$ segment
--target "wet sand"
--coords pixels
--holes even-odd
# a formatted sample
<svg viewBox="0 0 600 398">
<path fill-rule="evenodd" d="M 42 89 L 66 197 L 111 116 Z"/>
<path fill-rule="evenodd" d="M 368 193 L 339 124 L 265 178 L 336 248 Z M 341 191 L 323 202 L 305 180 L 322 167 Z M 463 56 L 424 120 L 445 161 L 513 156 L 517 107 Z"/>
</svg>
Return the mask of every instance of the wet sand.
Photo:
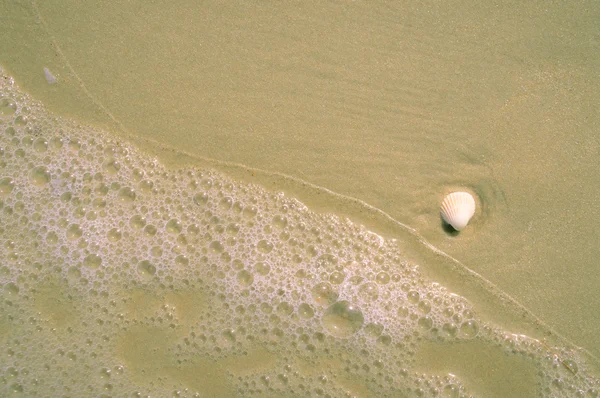
<svg viewBox="0 0 600 398">
<path fill-rule="evenodd" d="M 552 330 L 596 357 L 600 356 L 600 320 L 596 315 L 600 300 L 595 291 L 600 282 L 599 247 L 600 186 L 598 116 L 600 53 L 596 26 L 600 9 L 594 2 L 550 7 L 542 3 L 492 5 L 468 2 L 378 5 L 362 3 L 306 4 L 297 6 L 253 5 L 231 7 L 213 3 L 199 7 L 183 2 L 168 6 L 101 3 L 94 7 L 65 2 L 58 4 L 19 3 L 0 6 L 5 17 L 0 62 L 22 87 L 57 113 L 99 126 L 133 143 L 171 167 L 204 163 L 248 181 L 291 193 L 313 209 L 343 214 L 390 239 L 399 237 L 397 221 L 416 230 L 424 239 L 459 261 L 461 271 L 448 267 L 448 258 L 422 262 L 423 272 L 474 302 L 479 312 L 497 315 L 501 300 L 486 298 L 492 285 L 512 298 Z M 459 235 L 448 234 L 441 226 L 438 206 L 445 192 L 465 187 L 479 195 L 480 207 L 471 225 Z M 502 318 L 519 333 L 535 334 L 536 326 Z M 471 270 L 480 275 L 481 294 L 462 280 Z M 59 83 L 47 85 L 42 68 L 49 67 Z M 317 186 L 334 192 L 326 195 Z"/>
</svg>

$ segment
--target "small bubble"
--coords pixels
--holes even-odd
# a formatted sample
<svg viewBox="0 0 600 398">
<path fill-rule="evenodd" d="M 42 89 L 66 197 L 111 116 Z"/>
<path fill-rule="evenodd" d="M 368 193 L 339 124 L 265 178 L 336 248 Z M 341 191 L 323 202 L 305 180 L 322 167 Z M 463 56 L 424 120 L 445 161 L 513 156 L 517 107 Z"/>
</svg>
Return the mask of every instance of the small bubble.
<svg viewBox="0 0 600 398">
<path fill-rule="evenodd" d="M 331 285 L 325 282 L 323 282 L 314 286 L 312 290 L 312 296 L 315 301 L 318 305 L 324 306 L 328 306 L 334 303 L 337 299 L 339 295 L 336 291 L 334 291 Z"/>
<path fill-rule="evenodd" d="M 54 231 L 50 231 L 46 236 L 46 242 L 50 245 L 54 245 L 58 243 L 58 236 Z M 67 237 L 69 236 L 67 233 Z"/>
<path fill-rule="evenodd" d="M 382 285 L 389 283 L 390 279 L 390 275 L 384 272 L 381 272 L 377 274 L 376 278 L 376 282 L 379 284 L 384 284 Z"/>
<path fill-rule="evenodd" d="M 285 385 L 287 385 L 289 381 L 289 379 L 287 375 L 285 374 L 278 374 L 277 377 L 280 382 Z"/>
<path fill-rule="evenodd" d="M 94 192 L 99 195 L 104 196 L 109 193 L 109 187 L 106 185 L 102 183 L 100 183 L 94 188 Z"/>
<path fill-rule="evenodd" d="M 330 274 L 329 279 L 332 284 L 338 285 L 344 282 L 345 276 L 342 272 L 336 271 L 335 271 Z"/>
<path fill-rule="evenodd" d="M 431 303 L 427 300 L 423 300 L 419 302 L 417 307 L 420 313 L 421 312 L 422 314 L 426 314 L 430 312 L 431 310 Z"/>
<path fill-rule="evenodd" d="M 129 222 L 131 227 L 135 229 L 139 229 L 143 228 L 146 224 L 146 218 L 140 215 L 136 215 L 132 217 L 131 217 Z"/>
<path fill-rule="evenodd" d="M 48 148 L 48 143 L 44 138 L 40 137 L 41 138 L 38 138 L 34 141 L 33 146 L 34 150 L 41 153 L 44 152 L 46 152 Z"/>
<path fill-rule="evenodd" d="M 158 246 L 154 246 L 150 251 L 153 257 L 161 257 L 163 253 L 162 248 Z"/>
<path fill-rule="evenodd" d="M 51 179 L 50 173 L 46 167 L 42 166 L 38 166 L 31 170 L 30 175 L 30 180 L 34 185 L 39 186 L 43 186 L 49 183 Z"/>
<path fill-rule="evenodd" d="M 566 359 L 568 360 L 564 360 L 563 363 L 569 370 L 575 374 L 577 374 L 578 370 L 578 366 L 576 362 L 570 359 Z"/>
<path fill-rule="evenodd" d="M 22 138 L 21 142 L 24 146 L 28 146 L 33 144 L 33 138 L 29 135 Z"/>
<path fill-rule="evenodd" d="M 236 330 L 232 329 L 228 329 L 224 331 L 223 330 L 222 335 L 225 339 L 227 341 L 230 343 L 232 343 L 236 341 Z"/>
<path fill-rule="evenodd" d="M 142 191 L 146 192 L 150 192 L 153 188 L 154 184 L 152 181 L 148 180 L 143 180 L 138 183 L 138 188 Z"/>
<path fill-rule="evenodd" d="M 409 310 L 407 307 L 403 306 L 402 306 L 398 308 L 397 312 L 400 317 L 404 318 L 408 316 L 410 311 Z"/>
<path fill-rule="evenodd" d="M 273 244 L 265 240 L 262 240 L 258 242 L 257 249 L 261 252 L 266 254 L 271 252 L 273 249 Z"/>
<path fill-rule="evenodd" d="M 167 232 L 173 234 L 177 234 L 181 233 L 182 229 L 181 223 L 177 220 L 176 219 L 172 219 L 167 222 L 166 227 Z"/>
<path fill-rule="evenodd" d="M 74 267 L 70 267 L 67 272 L 67 275 L 70 280 L 75 281 L 79 280 L 81 277 L 81 272 L 78 268 Z"/>
<path fill-rule="evenodd" d="M 238 272 L 237 276 L 237 280 L 240 285 L 245 286 L 250 286 L 253 282 L 254 278 L 252 274 L 248 271 L 246 270 L 242 270 Z"/>
<path fill-rule="evenodd" d="M 12 392 L 16 393 L 20 393 L 24 392 L 23 386 L 17 383 L 12 383 L 10 386 L 11 393 Z"/>
<path fill-rule="evenodd" d="M 331 254 L 327 253 L 318 257 L 316 261 L 316 265 L 317 267 L 321 267 L 329 270 L 334 268 L 337 265 L 338 261 L 337 257 Z"/>
<path fill-rule="evenodd" d="M 322 322 L 332 335 L 339 337 L 348 337 L 352 335 L 362 328 L 364 320 L 362 312 L 346 301 L 341 301 L 336 303 L 335 303 L 328 308 L 322 318 Z"/>
<path fill-rule="evenodd" d="M 136 199 L 136 195 L 135 191 L 131 188 L 127 187 L 124 187 L 119 190 L 118 197 L 120 201 L 125 202 L 132 202 Z"/>
<path fill-rule="evenodd" d="M 102 166 L 104 171 L 105 172 L 110 175 L 114 175 L 117 174 L 121 167 L 120 163 L 117 161 L 113 159 L 108 159 L 110 160 L 105 161 Z"/>
<path fill-rule="evenodd" d="M 270 266 L 267 264 L 263 262 L 259 262 L 255 264 L 254 268 L 259 274 L 264 276 L 270 273 Z"/>
<path fill-rule="evenodd" d="M 138 182 L 143 179 L 146 173 L 145 172 L 145 171 L 138 168 L 134 168 L 132 171 L 132 175 L 134 180 L 138 181 Z M 105 151 L 105 155 L 106 155 L 110 156 L 114 154 L 112 152 L 108 147 Z"/>
<path fill-rule="evenodd" d="M 220 209 L 225 211 L 231 209 L 233 202 L 233 200 L 229 197 L 224 197 L 219 203 L 219 205 Z"/>
<path fill-rule="evenodd" d="M 286 302 L 281 302 L 277 307 L 277 312 L 281 315 L 290 315 L 293 311 L 293 306 Z"/>
<path fill-rule="evenodd" d="M 86 213 L 86 219 L 92 221 L 97 219 L 98 217 L 98 213 L 95 211 L 88 211 L 90 212 Z"/>
<path fill-rule="evenodd" d="M 27 116 L 22 115 L 18 115 L 14 120 L 14 124 L 18 126 L 25 126 L 28 122 Z"/>
<path fill-rule="evenodd" d="M 68 145 L 69 149 L 70 149 L 73 151 L 79 151 L 81 148 L 81 144 L 80 140 L 76 139 L 70 139 Z"/>
<path fill-rule="evenodd" d="M 54 137 L 50 140 L 49 144 L 50 148 L 54 150 L 61 149 L 63 145 L 63 140 L 59 137 Z"/>
<path fill-rule="evenodd" d="M 244 208 L 242 214 L 244 218 L 249 219 L 253 218 L 257 215 L 258 211 L 258 209 L 254 206 L 249 206 Z"/>
<path fill-rule="evenodd" d="M 374 301 L 378 298 L 379 294 L 379 290 L 376 284 L 372 282 L 369 282 L 362 284 L 359 289 L 359 294 L 365 301 L 369 302 Z"/>
<path fill-rule="evenodd" d="M 14 283 L 10 282 L 4 286 L 4 289 L 8 295 L 17 295 L 19 292 L 19 288 Z"/>
<path fill-rule="evenodd" d="M 419 302 L 420 298 L 420 296 L 418 292 L 416 291 L 411 291 L 407 293 L 407 298 L 410 303 L 415 304 Z"/>
<path fill-rule="evenodd" d="M 419 318 L 418 323 L 422 330 L 427 330 L 431 329 L 433 325 L 433 321 L 431 317 L 429 316 L 426 316 Z"/>
<path fill-rule="evenodd" d="M 458 386 L 454 384 L 449 384 L 444 387 L 443 392 L 443 397 L 448 398 L 458 398 L 460 395 L 460 390 Z"/>
<path fill-rule="evenodd" d="M 11 178 L 7 177 L 5 177 L 0 179 L 0 197 L 4 197 L 9 195 L 12 191 L 14 187 L 14 182 Z"/>
<path fill-rule="evenodd" d="M 157 228 L 153 225 L 147 225 L 144 229 L 144 233 L 148 236 L 154 236 L 158 232 Z"/>
<path fill-rule="evenodd" d="M 81 228 L 78 224 L 70 224 L 67 229 L 66 232 L 66 237 L 70 240 L 76 240 L 80 238 L 83 234 L 83 230 Z"/>
<path fill-rule="evenodd" d="M 120 240 L 122 236 L 120 229 L 116 228 L 112 228 L 112 229 L 108 231 L 107 236 L 108 240 L 114 243 Z"/>
<path fill-rule="evenodd" d="M 213 241 L 209 246 L 210 250 L 214 253 L 219 254 L 217 253 L 222 253 L 224 250 L 224 248 L 220 241 Z"/>
<path fill-rule="evenodd" d="M 376 338 L 381 335 L 384 329 L 384 326 L 378 323 L 370 323 L 365 326 L 365 332 L 368 337 L 372 338 Z"/>
<path fill-rule="evenodd" d="M 85 267 L 96 269 L 100 267 L 102 263 L 102 258 L 99 256 L 95 254 L 89 254 L 89 255 L 85 257 L 83 264 Z"/>
<path fill-rule="evenodd" d="M 391 344 L 392 340 L 390 336 L 388 335 L 383 335 L 378 338 L 377 339 L 377 343 L 382 345 L 387 346 Z"/>
<path fill-rule="evenodd" d="M 474 338 L 478 333 L 479 327 L 476 321 L 472 320 L 467 320 L 461 324 L 460 330 L 461 334 L 462 337 L 470 339 L 470 338 Z"/>
<path fill-rule="evenodd" d="M 180 267 L 186 267 L 189 263 L 189 259 L 184 255 L 178 255 L 175 259 L 175 264 Z"/>
<path fill-rule="evenodd" d="M 305 303 L 303 303 L 299 306 L 298 310 L 298 314 L 303 318 L 304 318 L 308 319 L 313 317 L 314 315 L 314 311 L 311 306 Z"/>
<path fill-rule="evenodd" d="M 9 137 L 15 137 L 16 133 L 16 130 L 12 127 L 7 127 L 5 130 L 6 135 Z M 13 142 L 15 142 L 14 140 Z M 17 141 L 18 143 L 18 140 Z"/>
<path fill-rule="evenodd" d="M 92 206 L 93 206 L 98 209 L 102 209 L 106 207 L 107 201 L 102 198 L 95 198 L 92 202 Z"/>
<path fill-rule="evenodd" d="M 140 274 L 141 275 L 145 278 L 148 279 L 152 277 L 156 272 L 156 267 L 147 260 L 144 260 L 138 263 L 138 270 Z"/>
<path fill-rule="evenodd" d="M 208 201 L 208 194 L 203 192 L 201 193 L 197 193 L 193 198 L 194 203 L 199 206 L 205 206 Z"/>
<path fill-rule="evenodd" d="M 111 370 L 106 368 L 102 368 L 100 372 L 100 377 L 104 379 L 107 379 L 111 377 Z"/>
<path fill-rule="evenodd" d="M 283 229 L 287 226 L 287 222 L 288 223 L 286 218 L 280 215 L 277 215 L 273 217 L 272 222 L 273 226 L 274 226 L 279 229 Z"/>
<path fill-rule="evenodd" d="M 240 225 L 235 223 L 232 223 L 227 226 L 226 231 L 229 235 L 236 236 L 240 229 Z"/>
<path fill-rule="evenodd" d="M 11 115 L 15 113 L 17 109 L 17 106 L 14 101 L 13 101 L 8 98 L 1 98 L 0 101 L 0 115 Z"/>
<path fill-rule="evenodd" d="M 442 333 L 446 335 L 448 337 L 453 338 L 457 336 L 458 330 L 457 326 L 453 323 L 445 323 L 442 327 Z"/>
</svg>

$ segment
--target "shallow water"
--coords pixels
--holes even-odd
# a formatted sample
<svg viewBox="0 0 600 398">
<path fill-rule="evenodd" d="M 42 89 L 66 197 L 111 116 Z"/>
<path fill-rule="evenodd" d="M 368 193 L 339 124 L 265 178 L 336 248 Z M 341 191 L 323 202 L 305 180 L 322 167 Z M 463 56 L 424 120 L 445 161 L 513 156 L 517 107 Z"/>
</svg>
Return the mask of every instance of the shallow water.
<svg viewBox="0 0 600 398">
<path fill-rule="evenodd" d="M 423 4 L 421 8 L 328 4 L 316 6 L 235 9 L 207 6 L 201 10 L 182 4 L 165 7 L 100 4 L 97 10 L 64 3 L 60 6 L 30 3 L 2 5 L 6 19 L 1 61 L 8 70 L 3 87 L 3 177 L 11 178 L 15 185 L 3 200 L 3 211 L 13 228 L 4 228 L 4 295 L 11 295 L 2 329 L 13 359 L 6 358 L 5 384 L 41 393 L 49 382 L 73 371 L 71 388 L 88 388 L 91 393 L 191 394 L 212 389 L 214 395 L 403 395 L 450 393 L 490 396 L 522 395 L 571 395 L 594 388 L 598 350 L 595 286 L 599 278 L 594 262 L 599 227 L 587 221 L 599 213 L 596 120 L 598 45 L 594 35 L 594 7 L 570 10 L 523 6 L 493 23 L 489 11 L 504 16 L 508 10 Z M 478 197 L 478 213 L 468 229 L 456 237 L 441 229 L 438 208 L 442 195 L 456 188 L 472 190 Z M 339 306 L 321 305 L 313 292 L 327 282 L 336 300 L 358 306 L 364 322 L 342 321 L 351 336 L 344 336 L 326 320 Z M 19 337 L 35 329 L 54 344 L 24 351 Z M 234 239 L 235 254 L 224 243 L 228 224 L 239 224 L 240 243 Z M 476 337 L 459 332 L 471 314 L 477 325 Z M 485 368 L 513 381 L 503 384 L 480 375 Z M 193 194 L 206 192 L 208 208 L 199 212 Z M 257 222 L 243 219 L 246 207 L 256 207 Z M 284 301 L 293 309 L 288 319 L 276 309 Z M 59 80 L 55 85 L 45 82 L 44 66 Z M 122 230 L 119 242 L 110 242 L 112 227 Z M 259 271 L 266 259 L 272 262 L 263 281 Z M 345 273 L 342 283 L 332 284 L 333 272 Z M 208 369 L 219 369 L 200 381 L 195 375 Z M 335 252 L 336 265 L 318 259 Z M 195 224 L 201 232 L 197 238 L 187 228 Z M 41 108 L 23 89 L 45 102 Z M 285 300 L 272 294 L 283 285 Z M 45 108 L 69 118 L 57 120 Z M 23 87 L 13 88 L 10 75 Z"/>
</svg>

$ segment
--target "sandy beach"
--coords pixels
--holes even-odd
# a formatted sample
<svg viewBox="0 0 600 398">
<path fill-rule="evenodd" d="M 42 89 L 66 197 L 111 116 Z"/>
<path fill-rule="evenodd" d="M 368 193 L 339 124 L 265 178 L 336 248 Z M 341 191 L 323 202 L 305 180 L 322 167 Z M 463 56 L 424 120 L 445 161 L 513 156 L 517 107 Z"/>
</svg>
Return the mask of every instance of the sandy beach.
<svg viewBox="0 0 600 398">
<path fill-rule="evenodd" d="M 541 2 L 493 4 L 486 2 L 372 2 L 242 3 L 140 2 L 83 4 L 69 0 L 58 3 L 22 2 L 0 4 L 0 65 L 20 90 L 43 104 L 47 112 L 106 133 L 116 145 L 132 146 L 141 159 L 155 158 L 165 170 L 214 170 L 233 185 L 258 184 L 258 198 L 279 192 L 304 204 L 317 221 L 329 213 L 373 232 L 410 262 L 417 264 L 421 276 L 466 299 L 482 322 L 554 347 L 548 352 L 576 352 L 586 363 L 577 377 L 597 379 L 600 354 L 599 316 L 600 252 L 600 112 L 600 38 L 597 27 L 600 8 L 594 1 L 551 5 Z M 437 375 L 454 374 L 473 396 L 548 396 L 559 391 L 576 397 L 576 389 L 542 390 L 530 360 L 510 355 L 484 338 L 454 343 L 423 337 L 409 361 L 411 371 Z M 151 331 L 138 325 L 116 339 L 130 382 L 152 391 L 151 378 L 189 387 L 188 394 L 205 389 L 221 396 L 252 395 L 227 380 L 233 374 L 242 379 L 244 358 L 203 359 L 188 368 L 173 359 L 168 347 L 183 337 L 176 331 Z M 442 197 L 455 190 L 467 190 L 476 196 L 477 210 L 469 226 L 458 235 L 443 227 L 439 212 Z M 181 311 L 190 311 L 201 299 L 145 288 L 142 293 L 123 292 L 130 312 L 136 300 L 149 303 L 148 318 L 164 303 L 177 301 Z M 286 357 L 307 379 L 336 366 L 319 353 L 321 367 Z M 377 396 L 374 387 L 345 375 L 335 381 L 357 396 Z M 246 354 L 266 369 L 280 360 L 266 345 Z M 135 339 L 169 343 L 156 357 L 131 348 Z M 192 376 L 214 366 L 227 372 L 198 380 Z M 10 320 L 0 320 L 0 339 L 10 339 Z M 192 327 L 201 319 L 179 314 L 183 327 Z M 258 396 L 278 396 L 278 391 L 249 387 Z M 156 370 L 137 373 L 136 366 L 155 361 Z M 13 164 L 8 156 L 0 176 L 8 177 Z M 564 386 L 576 372 L 558 361 L 566 371 Z M 58 79 L 53 85 L 46 82 L 44 67 Z M 3 230 L 3 241 L 24 239 Z M 49 301 L 56 288 L 37 291 Z M 2 130 L 16 123 L 6 115 Z M 327 350 L 345 352 L 334 341 Z M 306 335 L 322 332 L 305 325 Z M 45 123 L 58 131 L 61 121 Z M 257 205 L 265 215 L 273 207 Z M 305 396 L 298 388 L 289 396 Z M 58 334 L 69 333 L 54 324 Z"/>
</svg>

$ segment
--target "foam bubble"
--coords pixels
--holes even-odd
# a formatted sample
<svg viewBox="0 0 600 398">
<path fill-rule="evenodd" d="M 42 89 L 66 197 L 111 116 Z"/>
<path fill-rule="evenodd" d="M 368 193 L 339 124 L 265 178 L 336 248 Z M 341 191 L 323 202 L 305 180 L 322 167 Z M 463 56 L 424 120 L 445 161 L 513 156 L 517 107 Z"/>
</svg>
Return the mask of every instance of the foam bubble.
<svg viewBox="0 0 600 398">
<path fill-rule="evenodd" d="M 323 316 L 323 323 L 327 329 L 332 335 L 340 337 L 348 337 L 354 334 L 363 326 L 364 320 L 364 315 L 359 309 L 353 306 L 348 301 L 341 301 L 333 304 L 326 310 Z"/>
</svg>

